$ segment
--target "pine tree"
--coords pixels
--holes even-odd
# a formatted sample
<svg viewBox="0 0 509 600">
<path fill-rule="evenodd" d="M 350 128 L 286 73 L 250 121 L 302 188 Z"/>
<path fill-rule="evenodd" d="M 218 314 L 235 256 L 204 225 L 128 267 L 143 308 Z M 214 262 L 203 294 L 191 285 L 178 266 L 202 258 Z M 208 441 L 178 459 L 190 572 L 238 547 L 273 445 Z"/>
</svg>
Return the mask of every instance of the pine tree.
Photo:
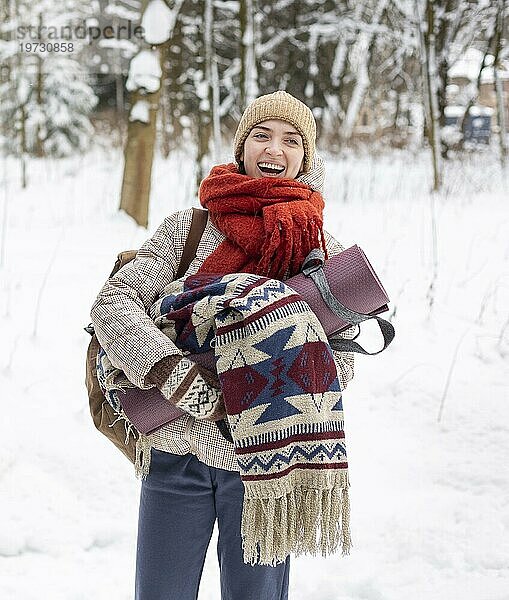
<svg viewBox="0 0 509 600">
<path fill-rule="evenodd" d="M 86 149 L 92 137 L 93 128 L 88 117 L 97 103 L 97 98 L 87 80 L 87 72 L 74 54 L 43 51 L 30 52 L 21 50 L 18 42 L 12 39 L 0 45 L 0 63 L 7 65 L 9 76 L 0 82 L 0 120 L 5 137 L 4 142 L 5 151 L 16 155 L 51 156 L 64 156 Z M 43 28 L 55 22 L 62 24 L 66 16 L 61 3 L 51 4 L 45 1 L 35 2 L 20 0 L 13 4 L 13 13 L 9 14 L 6 30 L 11 32 L 11 39 L 19 23 Z M 70 20 L 77 15 L 71 11 L 68 15 Z M 57 14 L 58 20 L 52 21 Z"/>
</svg>

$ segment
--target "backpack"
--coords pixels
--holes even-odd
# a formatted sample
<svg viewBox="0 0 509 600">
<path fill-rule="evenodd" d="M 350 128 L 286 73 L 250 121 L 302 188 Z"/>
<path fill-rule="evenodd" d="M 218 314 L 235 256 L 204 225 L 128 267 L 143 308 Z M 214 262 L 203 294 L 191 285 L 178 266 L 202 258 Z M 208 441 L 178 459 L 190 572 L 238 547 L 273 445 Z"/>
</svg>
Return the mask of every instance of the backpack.
<svg viewBox="0 0 509 600">
<path fill-rule="evenodd" d="M 85 381 L 88 393 L 90 411 L 95 427 L 103 434 L 133 463 L 135 462 L 136 444 L 139 434 L 132 424 L 126 425 L 126 421 L 117 414 L 104 396 L 98 382 L 96 371 L 96 360 L 100 345 L 91 322 L 85 329 L 91 336 L 87 351 L 86 362 L 86 374 Z M 177 279 L 183 276 L 196 254 L 197 248 L 206 225 L 208 214 L 206 210 L 193 208 L 191 227 L 185 244 L 176 277 Z M 137 251 L 131 250 L 119 253 L 110 277 L 126 264 L 135 258 Z"/>
</svg>

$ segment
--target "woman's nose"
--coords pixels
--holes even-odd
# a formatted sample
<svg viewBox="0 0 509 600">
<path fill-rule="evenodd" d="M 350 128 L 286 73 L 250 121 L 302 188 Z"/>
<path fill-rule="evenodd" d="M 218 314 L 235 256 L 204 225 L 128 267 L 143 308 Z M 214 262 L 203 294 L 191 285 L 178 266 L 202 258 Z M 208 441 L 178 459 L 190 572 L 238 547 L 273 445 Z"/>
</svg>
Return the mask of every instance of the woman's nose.
<svg viewBox="0 0 509 600">
<path fill-rule="evenodd" d="M 282 145 L 280 141 L 276 139 L 272 139 L 268 144 L 266 148 L 266 152 L 271 155 L 278 155 L 282 153 Z"/>
</svg>

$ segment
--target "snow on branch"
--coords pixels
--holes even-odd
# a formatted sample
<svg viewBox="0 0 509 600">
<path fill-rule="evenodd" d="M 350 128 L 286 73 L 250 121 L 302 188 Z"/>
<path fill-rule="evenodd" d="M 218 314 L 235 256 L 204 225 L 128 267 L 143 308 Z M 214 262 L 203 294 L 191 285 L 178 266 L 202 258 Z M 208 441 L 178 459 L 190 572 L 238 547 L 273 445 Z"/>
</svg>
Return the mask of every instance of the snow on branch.
<svg viewBox="0 0 509 600">
<path fill-rule="evenodd" d="M 121 19 L 129 20 L 134 22 L 138 21 L 140 14 L 138 10 L 131 10 L 121 5 L 116 4 L 111 6 L 111 4 L 106 6 L 104 10 L 104 14 L 107 15 L 115 16 Z"/>
<path fill-rule="evenodd" d="M 131 60 L 128 77 L 126 84 L 126 89 L 131 92 L 142 89 L 149 93 L 156 92 L 160 86 L 160 81 L 162 73 L 160 65 L 158 52 L 146 49 L 141 51 Z"/>
<path fill-rule="evenodd" d="M 279 31 L 276 35 L 274 35 L 266 42 L 260 45 L 257 51 L 257 56 L 263 56 L 267 54 L 280 44 L 289 38 L 294 36 L 298 33 L 296 29 L 292 29 L 288 29 Z"/>
<path fill-rule="evenodd" d="M 150 0 L 143 14 L 141 25 L 144 29 L 144 36 L 147 43 L 154 45 L 158 45 L 168 41 L 173 33 L 176 21 L 184 0 L 178 0 L 174 2 L 171 9 L 167 3 L 162 0 Z"/>
<path fill-rule="evenodd" d="M 15 40 L 8 41 L 0 39 L 0 56 L 2 63 L 12 57 L 15 56 L 19 49 L 19 43 Z"/>
<path fill-rule="evenodd" d="M 144 30 L 144 36 L 147 43 L 156 45 L 166 42 L 169 38 L 173 29 L 173 23 L 174 19 L 173 12 L 163 0 L 151 0 L 145 10 L 143 15 L 141 24 Z"/>
<path fill-rule="evenodd" d="M 228 10 L 238 14 L 239 11 L 239 4 L 240 4 L 238 0 L 215 0 L 213 3 L 213 7 L 221 10 Z"/>
<path fill-rule="evenodd" d="M 129 121 L 139 121 L 145 123 L 150 123 L 150 104 L 145 100 L 138 100 L 133 106 L 130 112 L 129 117 Z"/>
</svg>

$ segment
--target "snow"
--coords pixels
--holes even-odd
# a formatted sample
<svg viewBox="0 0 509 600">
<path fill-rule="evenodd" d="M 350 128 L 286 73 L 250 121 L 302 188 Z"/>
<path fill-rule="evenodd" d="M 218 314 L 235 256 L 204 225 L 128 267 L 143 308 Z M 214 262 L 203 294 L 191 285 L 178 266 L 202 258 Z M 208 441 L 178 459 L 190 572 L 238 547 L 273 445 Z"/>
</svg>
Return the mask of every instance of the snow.
<svg viewBox="0 0 509 600">
<path fill-rule="evenodd" d="M 127 21 L 138 22 L 140 15 L 139 11 L 135 10 L 130 10 L 124 6 L 117 4 L 108 4 L 104 9 L 104 14 L 118 17 Z"/>
<path fill-rule="evenodd" d="M 449 78 L 465 78 L 473 82 L 477 80 L 484 54 L 476 48 L 468 47 L 460 57 L 450 68 L 448 72 Z M 494 79 L 493 66 L 492 67 L 494 56 L 488 55 L 486 64 L 489 65 L 485 67 L 481 76 L 481 83 L 493 83 Z M 499 76 L 503 79 L 509 78 L 509 65 L 506 60 L 504 63 L 504 69 L 499 69 Z"/>
<path fill-rule="evenodd" d="M 440 133 L 441 135 L 441 139 L 449 148 L 460 142 L 462 138 L 462 134 L 458 127 L 454 125 L 447 125 L 442 128 Z"/>
<path fill-rule="evenodd" d="M 457 62 L 450 68 L 448 74 L 450 78 L 466 78 L 471 81 L 475 81 L 478 75 L 480 66 L 483 58 L 483 53 L 475 48 L 468 48 L 461 56 Z"/>
<path fill-rule="evenodd" d="M 486 107 L 478 105 L 470 107 L 469 112 L 470 116 L 492 116 L 494 113 L 494 109 L 490 107 Z M 444 113 L 446 117 L 462 117 L 465 111 L 465 107 L 458 105 L 449 105 L 444 108 Z"/>
<path fill-rule="evenodd" d="M 472 106 L 469 110 L 469 114 L 473 116 L 493 116 L 495 112 L 493 108 L 491 107 L 486 107 L 478 105 L 474 106 Z"/>
<path fill-rule="evenodd" d="M 173 30 L 174 18 L 172 11 L 163 0 L 151 0 L 144 12 L 141 25 L 144 29 L 145 39 L 149 44 L 161 44 L 168 41 Z"/>
<path fill-rule="evenodd" d="M 115 49 L 124 53 L 125 56 L 129 56 L 134 55 L 138 48 L 137 44 L 130 40 L 126 39 L 116 39 L 113 38 L 109 39 L 100 39 L 97 45 L 101 48 Z"/>
<path fill-rule="evenodd" d="M 129 91 L 134 91 L 139 89 L 143 89 L 150 93 L 156 92 L 160 86 L 160 80 L 162 72 L 159 61 L 159 53 L 155 51 L 145 49 L 140 51 L 130 62 L 128 78 L 126 82 L 126 89 Z"/>
<path fill-rule="evenodd" d="M 26 104 L 32 91 L 32 84 L 28 81 L 26 77 L 21 74 L 18 80 L 17 93 L 17 98 L 16 98 L 18 105 L 22 105 Z"/>
<path fill-rule="evenodd" d="M 19 43 L 15 40 L 7 41 L 9 40 L 0 40 L 0 56 L 2 59 L 2 61 L 6 61 L 17 53 L 19 49 Z"/>
<path fill-rule="evenodd" d="M 351 522 L 354 547 L 349 557 L 291 559 L 290 596 L 293 600 L 507 600 L 509 587 L 508 441 L 509 333 L 507 308 L 509 301 L 508 190 L 497 160 L 490 150 L 444 163 L 444 191 L 430 199 L 430 155 L 395 152 L 375 158 L 356 154 L 327 159 L 326 226 L 346 247 L 356 243 L 363 248 L 391 297 L 390 312 L 397 334 L 392 346 L 378 357 L 357 356 L 355 377 L 343 394 L 351 481 Z M 89 309 L 119 250 L 138 247 L 168 212 L 198 204 L 192 195 L 195 168 L 183 153 L 155 160 L 149 231 L 135 226 L 127 216 L 117 212 L 123 165 L 121 152 L 98 148 L 79 157 L 28 161 L 30 187 L 20 190 L 20 164 L 10 159 L 0 164 L 0 213 L 6 221 L 0 279 L 0 381 L 4 425 L 0 442 L 0 473 L 2 524 L 0 531 L 0 598 L 19 600 L 88 600 L 132 600 L 139 486 L 129 462 L 93 428 L 83 379 Z M 204 569 L 199 600 L 220 600 L 214 533 Z M 381 338 L 370 323 L 363 325 L 362 341 L 368 349 L 379 347 Z M 436 220 L 437 262 L 433 266 L 431 210 Z"/>
<path fill-rule="evenodd" d="M 150 123 L 150 103 L 144 100 L 140 100 L 135 103 L 130 112 L 129 117 L 129 121 L 138 121 L 146 123 Z"/>
</svg>

